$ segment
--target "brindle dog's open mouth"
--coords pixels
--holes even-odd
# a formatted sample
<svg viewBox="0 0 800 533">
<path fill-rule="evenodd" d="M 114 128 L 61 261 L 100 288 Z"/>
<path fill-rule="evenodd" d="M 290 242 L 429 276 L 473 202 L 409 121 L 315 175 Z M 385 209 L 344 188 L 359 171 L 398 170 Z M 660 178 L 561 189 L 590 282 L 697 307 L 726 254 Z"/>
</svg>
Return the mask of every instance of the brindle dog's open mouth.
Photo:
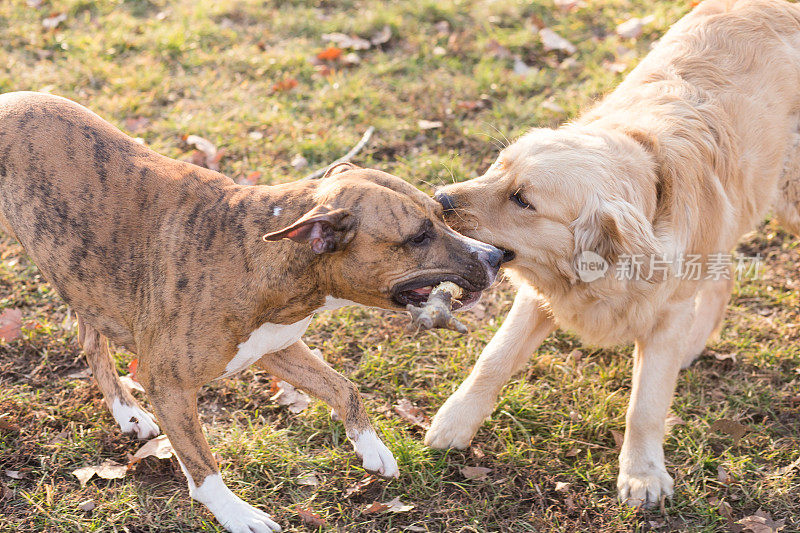
<svg viewBox="0 0 800 533">
<path fill-rule="evenodd" d="M 419 307 L 423 305 L 427 300 L 433 288 L 443 282 L 448 281 L 455 283 L 465 291 L 460 299 L 454 299 L 452 309 L 455 310 L 468 307 L 477 302 L 480 298 L 482 290 L 477 290 L 475 286 L 459 276 L 453 275 L 445 275 L 443 276 L 426 276 L 407 281 L 399 284 L 392 289 L 392 299 L 403 308 L 409 304 Z"/>
</svg>

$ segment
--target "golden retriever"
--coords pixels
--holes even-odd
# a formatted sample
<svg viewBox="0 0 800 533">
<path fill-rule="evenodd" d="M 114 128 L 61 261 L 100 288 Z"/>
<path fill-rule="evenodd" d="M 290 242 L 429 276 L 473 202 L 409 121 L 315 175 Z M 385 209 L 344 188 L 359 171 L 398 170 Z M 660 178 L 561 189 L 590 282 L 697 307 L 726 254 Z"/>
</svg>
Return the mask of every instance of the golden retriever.
<svg viewBox="0 0 800 533">
<path fill-rule="evenodd" d="M 650 505 L 673 493 L 673 481 L 665 467 L 662 443 L 665 421 L 680 368 L 693 362 L 720 324 L 732 287 L 734 264 L 729 255 L 740 236 L 754 228 L 771 208 L 787 229 L 800 234 L 800 5 L 778 0 L 707 0 L 674 25 L 620 86 L 579 119 L 556 130 L 535 129 L 504 149 L 482 177 L 443 188 L 435 195 L 447 211 L 448 221 L 467 235 L 503 248 L 516 257 L 506 266 L 520 288 L 507 319 L 480 356 L 472 372 L 436 414 L 425 443 L 436 448 L 466 448 L 483 420 L 491 413 L 501 388 L 557 326 L 572 330 L 592 344 L 605 346 L 634 341 L 633 381 L 617 484 L 620 500 L 632 506 Z"/>
</svg>

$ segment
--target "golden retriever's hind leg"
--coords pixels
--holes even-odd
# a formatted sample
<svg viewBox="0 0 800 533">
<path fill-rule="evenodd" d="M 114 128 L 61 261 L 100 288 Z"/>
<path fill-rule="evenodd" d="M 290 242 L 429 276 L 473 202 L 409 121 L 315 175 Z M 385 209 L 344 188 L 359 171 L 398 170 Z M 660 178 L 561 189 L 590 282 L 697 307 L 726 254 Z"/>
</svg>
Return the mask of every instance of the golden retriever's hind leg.
<svg viewBox="0 0 800 533">
<path fill-rule="evenodd" d="M 687 368 L 699 357 L 709 340 L 717 334 L 721 328 L 725 310 L 733 288 L 733 279 L 721 279 L 712 281 L 707 281 L 698 293 L 695 300 L 694 319 L 690 334 L 687 354 L 680 368 Z"/>
<path fill-rule="evenodd" d="M 483 422 L 494 410 L 497 398 L 503 387 L 514 374 L 521 370 L 543 341 L 555 328 L 555 324 L 544 306 L 544 301 L 533 288 L 523 285 L 519 290 L 512 308 L 501 327 L 481 353 L 474 367 L 467 378 L 437 412 L 425 437 L 425 443 L 434 448 L 466 448 Z"/>
<path fill-rule="evenodd" d="M 78 319 L 79 333 L 79 341 L 85 351 L 88 363 L 104 397 L 106 403 L 113 416 L 124 433 L 135 433 L 139 439 L 148 439 L 156 436 L 161 432 L 152 415 L 143 409 L 120 380 L 109 349 L 108 339 L 84 322 L 79 315 Z"/>
</svg>

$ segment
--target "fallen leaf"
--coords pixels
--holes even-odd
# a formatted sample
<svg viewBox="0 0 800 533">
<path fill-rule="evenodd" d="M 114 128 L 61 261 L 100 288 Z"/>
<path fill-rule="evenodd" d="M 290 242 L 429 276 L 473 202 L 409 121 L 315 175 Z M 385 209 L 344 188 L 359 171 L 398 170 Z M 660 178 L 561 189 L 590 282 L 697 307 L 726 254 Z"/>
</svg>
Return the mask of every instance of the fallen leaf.
<svg viewBox="0 0 800 533">
<path fill-rule="evenodd" d="M 8 308 L 4 310 L 0 315 L 0 340 L 4 340 L 6 342 L 11 342 L 17 339 L 21 336 L 22 320 L 22 314 L 20 310 Z"/>
<path fill-rule="evenodd" d="M 643 33 L 643 24 L 641 19 L 634 17 L 618 25 L 615 30 L 616 34 L 623 38 L 632 39 L 638 38 Z"/>
<path fill-rule="evenodd" d="M 299 82 L 293 77 L 288 76 L 278 81 L 272 85 L 272 92 L 283 92 L 288 91 L 298 86 Z"/>
<path fill-rule="evenodd" d="M 304 475 L 297 478 L 297 484 L 307 486 L 319 486 L 319 480 L 315 473 L 310 473 L 305 475 Z"/>
<path fill-rule="evenodd" d="M 322 40 L 335 44 L 338 47 L 343 49 L 364 50 L 368 49 L 372 46 L 370 41 L 357 36 L 352 36 L 342 33 L 329 33 L 321 35 Z"/>
<path fill-rule="evenodd" d="M 538 70 L 528 65 L 519 57 L 515 57 L 513 65 L 513 72 L 518 75 L 525 76 L 532 72 L 532 71 L 536 72 Z"/>
<path fill-rule="evenodd" d="M 237 181 L 238 184 L 243 185 L 247 185 L 252 186 L 257 184 L 259 179 L 262 174 L 260 171 L 252 171 L 247 174 L 240 177 Z"/>
<path fill-rule="evenodd" d="M 127 467 L 111 460 L 105 459 L 101 465 L 82 467 L 75 470 L 71 473 L 79 480 L 81 487 L 84 487 L 89 480 L 95 475 L 104 479 L 116 479 L 123 478 L 127 471 Z"/>
<path fill-rule="evenodd" d="M 138 358 L 134 358 L 129 362 L 127 366 L 129 374 L 131 377 L 131 379 L 136 380 L 136 372 L 138 365 Z"/>
<path fill-rule="evenodd" d="M 61 23 L 67 19 L 66 13 L 55 13 L 42 20 L 42 26 L 47 29 L 54 29 L 58 27 Z"/>
<path fill-rule="evenodd" d="M 414 505 L 406 504 L 400 501 L 398 496 L 389 502 L 384 503 L 387 507 L 389 512 L 396 513 L 411 511 L 414 507 Z"/>
<path fill-rule="evenodd" d="M 577 456 L 580 452 L 580 449 L 577 447 L 572 447 L 566 452 L 565 456 L 568 457 L 573 457 Z"/>
<path fill-rule="evenodd" d="M 317 514 L 306 508 L 297 508 L 296 511 L 304 523 L 316 527 L 325 526 L 327 522 Z"/>
<path fill-rule="evenodd" d="M 40 7 L 43 4 L 43 0 L 26 0 L 26 3 L 28 7 L 36 9 Z"/>
<path fill-rule="evenodd" d="M 290 165 L 296 170 L 301 170 L 308 167 L 308 161 L 305 157 L 300 154 L 296 154 L 291 160 Z"/>
<path fill-rule="evenodd" d="M 423 413 L 421 409 L 417 407 L 409 400 L 402 397 L 394 407 L 394 410 L 400 417 L 414 425 L 427 430 L 430 426 L 430 422 L 427 416 Z"/>
<path fill-rule="evenodd" d="M 539 30 L 539 35 L 545 51 L 550 51 L 554 50 L 561 51 L 571 55 L 577 51 L 577 48 L 569 41 L 561 36 L 550 28 L 545 27 Z"/>
<path fill-rule="evenodd" d="M 151 439 L 137 450 L 132 457 L 127 466 L 129 469 L 144 458 L 152 456 L 161 459 L 170 459 L 174 454 L 174 450 L 169 440 L 166 435 L 161 435 Z"/>
<path fill-rule="evenodd" d="M 569 489 L 571 485 L 570 483 L 562 482 L 556 482 L 555 490 L 558 492 L 567 492 Z"/>
<path fill-rule="evenodd" d="M 74 379 L 85 379 L 91 377 L 92 373 L 88 367 L 81 370 L 73 372 L 67 375 L 67 378 Z"/>
<path fill-rule="evenodd" d="M 731 477 L 722 465 L 717 465 L 717 478 L 719 482 L 726 484 L 731 481 Z"/>
<path fill-rule="evenodd" d="M 506 47 L 502 45 L 495 39 L 491 39 L 486 46 L 486 51 L 492 55 L 496 58 L 501 59 L 507 59 L 512 57 L 511 53 Z"/>
<path fill-rule="evenodd" d="M 625 62 L 617 61 L 611 62 L 613 61 L 604 60 L 602 63 L 603 68 L 611 72 L 619 74 L 624 72 L 627 70 L 628 66 Z"/>
<path fill-rule="evenodd" d="M 184 137 L 184 141 L 188 144 L 196 147 L 198 151 L 203 155 L 199 162 L 200 166 L 204 166 L 209 169 L 217 171 L 219 170 L 219 162 L 224 151 L 218 149 L 212 142 L 202 137 L 195 135 L 188 135 Z"/>
<path fill-rule="evenodd" d="M 338 59 L 343 53 L 342 49 L 334 46 L 331 46 L 317 53 L 317 59 L 325 61 L 332 61 Z"/>
<path fill-rule="evenodd" d="M 727 419 L 717 419 L 711 426 L 711 431 L 720 431 L 733 437 L 733 443 L 735 446 L 738 442 L 745 434 L 748 430 L 747 426 L 735 421 Z"/>
<path fill-rule="evenodd" d="M 348 498 L 354 495 L 357 495 L 363 492 L 365 488 L 377 480 L 378 479 L 370 475 L 350 486 L 345 489 L 344 494 L 345 498 Z"/>
<path fill-rule="evenodd" d="M 413 532 L 418 533 L 423 533 L 428 531 L 429 530 L 421 526 L 409 525 L 406 526 L 404 526 L 404 530 Z"/>
<path fill-rule="evenodd" d="M 759 509 L 755 514 L 741 519 L 737 523 L 742 525 L 745 531 L 749 530 L 754 533 L 777 533 L 785 527 L 785 520 L 774 521 L 771 517 L 770 514 Z"/>
<path fill-rule="evenodd" d="M 139 382 L 135 380 L 131 374 L 123 375 L 119 377 L 121 383 L 125 386 L 132 391 L 145 392 L 143 387 Z"/>
<path fill-rule="evenodd" d="M 134 133 L 138 133 L 146 129 L 150 122 L 146 117 L 129 117 L 124 120 L 125 127 L 129 132 Z"/>
<path fill-rule="evenodd" d="M 24 473 L 20 473 L 20 471 L 14 470 L 5 470 L 5 474 L 10 478 L 19 480 L 24 478 Z"/>
<path fill-rule="evenodd" d="M 487 478 L 488 474 L 492 472 L 492 468 L 480 467 L 468 466 L 464 466 L 460 468 L 460 472 L 466 479 L 475 480 L 483 480 Z"/>
<path fill-rule="evenodd" d="M 684 420 L 670 411 L 667 416 L 665 420 L 665 435 L 670 433 L 671 429 L 676 426 L 680 425 L 684 425 L 686 424 Z"/>
<path fill-rule="evenodd" d="M 78 506 L 79 509 L 85 512 L 89 512 L 95 509 L 96 508 L 96 504 L 93 499 L 90 499 L 80 503 Z"/>
<path fill-rule="evenodd" d="M 390 26 L 386 25 L 377 32 L 371 37 L 370 42 L 375 46 L 379 46 L 386 43 L 390 40 L 392 36 L 392 32 Z"/>
<path fill-rule="evenodd" d="M 342 62 L 346 65 L 353 66 L 361 63 L 361 57 L 357 53 L 351 52 L 342 57 Z"/>
<path fill-rule="evenodd" d="M 423 119 L 418 121 L 418 127 L 422 130 L 428 130 L 440 128 L 444 125 L 441 121 L 431 121 Z"/>
<path fill-rule="evenodd" d="M 283 381 L 272 382 L 277 391 L 270 399 L 277 402 L 280 406 L 287 406 L 291 413 L 297 414 L 305 410 L 310 405 L 310 399 L 308 395 L 301 390 L 297 389 L 287 382 Z"/>
<path fill-rule="evenodd" d="M 733 361 L 731 362 L 736 363 L 736 353 L 732 352 L 733 353 L 719 353 L 715 351 L 714 350 L 713 354 L 715 358 L 719 361 L 723 361 L 728 360 Z"/>
<path fill-rule="evenodd" d="M 375 514 L 380 513 L 386 511 L 389 507 L 388 505 L 375 501 L 366 507 L 362 512 L 362 514 Z"/>
<path fill-rule="evenodd" d="M 624 441 L 624 434 L 614 429 L 610 430 L 617 450 L 620 450 Z"/>
</svg>

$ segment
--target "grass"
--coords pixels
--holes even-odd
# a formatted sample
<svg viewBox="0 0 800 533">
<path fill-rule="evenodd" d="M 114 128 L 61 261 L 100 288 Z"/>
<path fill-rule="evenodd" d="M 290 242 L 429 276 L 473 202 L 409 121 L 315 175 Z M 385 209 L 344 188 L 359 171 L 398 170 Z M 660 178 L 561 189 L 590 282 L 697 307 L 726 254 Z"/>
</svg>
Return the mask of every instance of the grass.
<svg viewBox="0 0 800 533">
<path fill-rule="evenodd" d="M 391 407 L 406 397 L 431 416 L 461 381 L 510 308 L 513 290 L 504 284 L 464 317 L 472 333 L 463 337 L 446 332 L 406 335 L 404 315 L 350 308 L 315 319 L 305 340 L 360 386 L 373 420 L 402 465 L 400 480 L 371 482 L 362 492 L 346 497 L 346 490 L 365 476 L 338 423 L 330 421 L 327 407 L 317 402 L 297 416 L 271 402 L 268 376 L 254 371 L 207 386 L 200 401 L 206 431 L 229 485 L 242 497 L 272 513 L 288 531 L 316 531 L 297 515 L 303 507 L 325 519 L 324 531 L 562 531 L 728 531 L 759 509 L 786 523 L 785 531 L 800 531 L 800 468 L 778 470 L 797 461 L 800 447 L 800 310 L 797 242 L 769 223 L 744 241 L 742 251 L 767 257 L 764 277 L 736 287 L 720 340 L 680 378 L 673 413 L 682 420 L 665 438 L 668 466 L 676 479 L 676 497 L 662 509 L 638 513 L 615 504 L 616 448 L 613 432 L 622 432 L 630 381 L 630 348 L 596 351 L 565 332 L 550 337 L 522 375 L 508 385 L 495 412 L 480 430 L 470 451 L 438 452 L 423 447 L 423 432 L 397 416 Z M 0 4 L 0 91 L 44 90 L 74 98 L 169 157 L 191 157 L 182 135 L 200 134 L 225 149 L 220 170 L 236 179 L 260 171 L 260 183 L 288 182 L 344 154 L 371 124 L 378 132 L 356 162 L 399 174 L 429 193 L 439 184 L 469 178 L 489 166 L 503 137 L 514 138 L 533 125 L 557 125 L 610 89 L 625 75 L 606 68 L 609 62 L 625 62 L 630 69 L 667 27 L 690 8 L 690 1 L 588 0 L 583 7 L 565 14 L 546 2 L 492 1 L 309 2 L 178 0 L 46 0 L 38 10 L 12 0 Z M 21 339 L 0 346 L 0 531 L 218 531 L 212 515 L 189 499 L 177 462 L 146 459 L 120 480 L 93 479 L 82 489 L 71 470 L 110 459 L 122 462 L 139 447 L 133 438 L 119 434 L 92 381 L 68 376 L 85 368 L 69 312 L 14 241 L 0 234 L 0 308 L 21 308 L 28 326 Z M 387 25 L 393 30 L 390 42 L 360 53 L 360 64 L 326 70 L 310 61 L 326 44 L 320 35 L 336 31 L 368 37 Z M 578 45 L 574 59 L 544 51 L 532 25 L 539 19 Z M 655 14 L 640 40 L 620 39 L 612 30 L 624 19 Z M 366 514 L 367 504 L 397 497 L 415 508 L 401 513 Z M 722 417 L 744 423 L 749 431 L 738 441 L 711 426 Z M 464 465 L 492 468 L 486 480 L 468 480 L 459 471 Z M 44 29 L 41 20 L 54 11 L 68 15 L 56 31 Z M 503 49 L 535 68 L 523 76 L 513 72 L 514 61 Z M 290 163 L 297 153 L 307 158 L 311 168 L 295 169 Z M 273 91 L 275 83 L 292 78 L 298 82 L 294 89 Z M 421 120 L 442 121 L 442 128 L 422 130 L 417 123 Z M 314 472 L 318 486 L 300 485 L 301 476 Z M 78 508 L 88 498 L 98 505 L 91 513 Z M 117 353 L 121 372 L 133 355 Z M 21 472 L 22 480 L 9 477 L 5 470 Z"/>
</svg>

